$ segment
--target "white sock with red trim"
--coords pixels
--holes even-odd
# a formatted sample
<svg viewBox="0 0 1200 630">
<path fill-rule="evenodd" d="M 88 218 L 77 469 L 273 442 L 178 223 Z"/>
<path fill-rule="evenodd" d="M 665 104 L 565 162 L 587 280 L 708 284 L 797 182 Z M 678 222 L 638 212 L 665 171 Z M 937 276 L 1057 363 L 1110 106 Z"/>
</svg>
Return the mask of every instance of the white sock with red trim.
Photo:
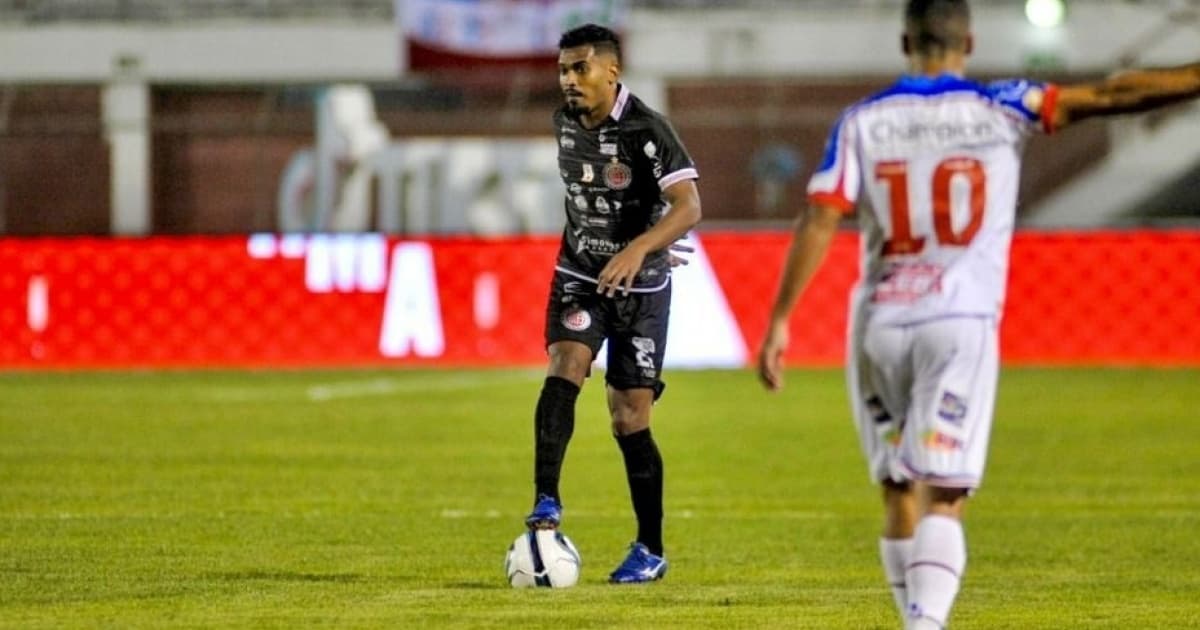
<svg viewBox="0 0 1200 630">
<path fill-rule="evenodd" d="M 907 606 L 906 571 L 909 561 L 913 544 L 913 538 L 897 539 L 879 538 L 879 552 L 886 579 L 890 587 L 899 613 L 902 619 L 906 616 Z"/>
<path fill-rule="evenodd" d="M 916 528 L 913 540 L 913 547 L 906 573 L 906 582 L 908 590 L 908 627 L 927 627 L 929 620 L 944 628 L 958 591 L 962 574 L 966 563 L 966 544 L 962 525 L 957 519 L 940 515 L 927 515 L 920 520 Z"/>
</svg>

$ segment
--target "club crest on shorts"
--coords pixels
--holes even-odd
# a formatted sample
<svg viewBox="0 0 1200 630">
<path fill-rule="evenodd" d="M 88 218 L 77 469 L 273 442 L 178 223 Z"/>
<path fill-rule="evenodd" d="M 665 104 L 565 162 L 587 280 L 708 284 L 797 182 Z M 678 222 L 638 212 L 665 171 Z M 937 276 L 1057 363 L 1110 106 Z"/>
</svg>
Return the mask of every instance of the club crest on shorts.
<svg viewBox="0 0 1200 630">
<path fill-rule="evenodd" d="M 967 404 L 965 399 L 948 391 L 944 391 L 939 406 L 937 414 L 942 419 L 953 424 L 961 424 L 967 413 Z"/>
<path fill-rule="evenodd" d="M 632 179 L 632 171 L 628 166 L 620 162 L 614 161 L 605 165 L 602 174 L 605 185 L 609 188 L 615 190 L 623 190 L 629 187 Z"/>
<path fill-rule="evenodd" d="M 589 328 L 591 324 L 591 316 L 587 311 L 581 308 L 574 308 L 564 313 L 561 320 L 564 327 L 570 330 L 578 332 L 583 331 Z"/>
</svg>

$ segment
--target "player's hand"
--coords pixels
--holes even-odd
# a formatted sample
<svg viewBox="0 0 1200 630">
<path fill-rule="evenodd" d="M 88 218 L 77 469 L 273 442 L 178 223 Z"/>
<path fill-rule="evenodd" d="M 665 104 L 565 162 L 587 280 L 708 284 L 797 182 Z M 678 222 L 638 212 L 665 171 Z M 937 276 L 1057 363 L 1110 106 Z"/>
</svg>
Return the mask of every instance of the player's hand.
<svg viewBox="0 0 1200 630">
<path fill-rule="evenodd" d="M 687 259 L 677 255 L 672 252 L 678 252 L 691 253 L 695 252 L 695 248 L 677 241 L 669 247 L 668 256 L 669 263 L 672 268 L 684 265 L 688 265 L 690 261 Z"/>
<path fill-rule="evenodd" d="M 783 354 L 788 347 L 789 339 L 789 334 L 786 322 L 779 324 L 772 324 L 760 350 L 758 358 L 758 373 L 759 379 L 765 388 L 773 392 L 780 391 L 784 387 L 783 372 Z"/>
<path fill-rule="evenodd" d="M 623 295 L 627 295 L 633 284 L 636 277 L 642 266 L 646 253 L 639 248 L 632 245 L 622 250 L 612 257 L 599 274 L 597 292 L 612 298 L 619 289 Z"/>
</svg>

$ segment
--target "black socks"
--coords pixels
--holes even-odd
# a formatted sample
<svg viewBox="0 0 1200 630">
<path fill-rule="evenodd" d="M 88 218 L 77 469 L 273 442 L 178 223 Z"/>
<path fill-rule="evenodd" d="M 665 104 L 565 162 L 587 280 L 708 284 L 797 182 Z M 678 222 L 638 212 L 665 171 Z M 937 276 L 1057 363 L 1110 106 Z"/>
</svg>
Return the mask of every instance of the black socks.
<svg viewBox="0 0 1200 630">
<path fill-rule="evenodd" d="M 575 404 L 581 388 L 567 379 L 552 376 L 546 378 L 537 405 L 535 415 L 535 483 L 537 496 L 546 495 L 559 499 L 559 483 L 562 465 L 567 447 L 573 433 L 575 420 Z"/>
<path fill-rule="evenodd" d="M 663 552 L 662 531 L 663 505 L 663 465 L 661 456 L 651 435 L 650 428 L 628 435 L 615 437 L 623 453 L 633 507 L 638 523 L 638 532 L 637 541 L 646 545 L 651 553 L 661 556 Z"/>
<path fill-rule="evenodd" d="M 535 478 L 536 494 L 550 496 L 559 499 L 559 482 L 566 449 L 574 431 L 576 402 L 581 388 L 565 378 L 546 377 L 537 405 L 535 416 Z M 623 454 L 633 508 L 638 522 L 637 541 L 647 546 L 651 553 L 661 556 L 663 552 L 662 531 L 663 507 L 663 466 L 662 459 L 649 429 L 615 438 Z"/>
</svg>

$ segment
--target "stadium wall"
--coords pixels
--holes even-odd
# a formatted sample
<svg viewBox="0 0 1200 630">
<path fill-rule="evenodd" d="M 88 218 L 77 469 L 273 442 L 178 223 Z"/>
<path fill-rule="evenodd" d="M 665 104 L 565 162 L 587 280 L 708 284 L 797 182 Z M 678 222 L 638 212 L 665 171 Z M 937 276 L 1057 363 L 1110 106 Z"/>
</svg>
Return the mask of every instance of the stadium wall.
<svg viewBox="0 0 1200 630">
<path fill-rule="evenodd" d="M 247 237 L 162 237 L 143 239 L 52 238 L 0 240 L 0 370 L 130 368 L 219 368 L 391 366 L 506 366 L 543 364 L 542 321 L 556 237 L 395 239 L 381 235 L 258 235 Z M 1164 231 L 1022 232 L 1015 237 L 1009 303 L 1001 332 L 1007 364 L 1140 365 L 1200 365 L 1200 230 Z M 788 232 L 716 232 L 693 238 L 699 248 L 690 265 L 677 271 L 667 363 L 674 367 L 744 366 L 764 334 L 769 302 L 788 243 Z M 828 260 L 794 316 L 789 365 L 832 366 L 842 361 L 847 292 L 857 276 L 857 235 L 839 233 Z"/>
<path fill-rule="evenodd" d="M 238 234 L 295 229 L 281 225 L 277 210 L 290 163 L 314 146 L 313 86 L 228 85 L 224 86 L 157 86 L 150 90 L 150 232 L 155 235 Z M 796 80 L 707 80 L 667 81 L 664 87 L 674 124 L 700 168 L 707 221 L 788 221 L 802 202 L 808 177 L 817 165 L 828 131 L 843 107 L 882 87 L 883 81 L 847 80 L 816 83 Z M 6 125 L 0 125 L 0 233 L 13 236 L 109 235 L 114 212 L 108 193 L 111 170 L 98 89 L 94 86 L 24 86 L 10 90 Z M 415 93 L 386 85 L 376 87 L 376 112 L 391 136 L 389 150 L 404 151 L 415 141 L 437 140 L 449 147 L 457 140 L 537 140 L 553 143 L 548 118 L 560 99 L 549 80 L 513 107 L 508 89 L 452 86 Z M 1081 174 L 1110 151 L 1109 127 L 1096 120 L 1030 141 L 1022 171 L 1019 212 L 1023 216 L 1062 184 Z M 561 224 L 561 206 L 545 203 L 507 208 L 513 214 L 544 217 L 543 223 Z M 415 168 L 389 181 L 410 191 L 438 183 L 427 171 Z M 385 230 L 378 196 L 390 172 L 372 175 L 371 211 L 376 223 L 360 228 Z M 552 152 L 537 164 L 537 173 L 557 180 L 557 166 Z M 469 232 L 470 225 L 446 219 L 445 232 Z M 453 169 L 448 152 L 440 160 Z M 437 212 L 439 204 L 429 203 L 428 212 Z"/>
</svg>

